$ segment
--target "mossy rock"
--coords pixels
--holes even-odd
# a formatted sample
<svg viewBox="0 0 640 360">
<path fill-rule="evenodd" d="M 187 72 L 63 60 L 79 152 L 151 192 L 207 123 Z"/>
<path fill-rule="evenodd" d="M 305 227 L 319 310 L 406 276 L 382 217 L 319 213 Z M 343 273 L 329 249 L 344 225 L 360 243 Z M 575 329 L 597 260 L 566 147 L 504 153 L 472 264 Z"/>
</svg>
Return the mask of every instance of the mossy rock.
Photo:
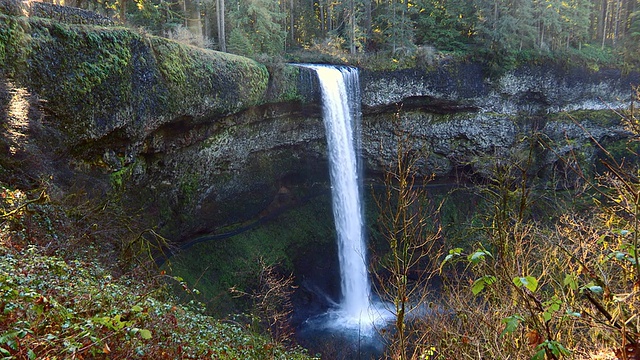
<svg viewBox="0 0 640 360">
<path fill-rule="evenodd" d="M 127 28 L 71 24 L 66 24 L 41 18 L 29 18 L 0 15 L 0 57 L 2 73 L 14 79 L 18 84 L 38 94 L 47 104 L 46 109 L 55 120 L 55 124 L 69 136 L 68 145 L 72 147 L 111 135 L 114 142 L 134 142 L 143 138 L 163 124 L 186 117 L 202 121 L 237 112 L 264 102 L 269 78 L 266 67 L 248 58 L 192 47 L 161 38 L 148 36 Z"/>
<path fill-rule="evenodd" d="M 3 14 L 13 16 L 23 16 L 26 11 L 24 2 L 19 0 L 0 0 L 0 14 Z"/>
<path fill-rule="evenodd" d="M 314 198 L 301 206 L 292 208 L 272 218 L 247 225 L 244 230 L 236 234 L 239 229 L 229 229 L 229 237 L 212 235 L 203 237 L 171 259 L 166 266 L 172 269 L 173 273 L 193 284 L 202 292 L 202 301 L 207 303 L 209 311 L 218 315 L 226 315 L 232 312 L 247 310 L 247 298 L 243 299 L 233 298 L 229 291 L 231 287 L 250 293 L 257 284 L 261 261 L 268 265 L 277 264 L 285 274 L 296 272 L 302 262 L 309 272 L 314 263 L 326 264 L 337 261 L 330 197 L 326 194 Z M 303 278 L 302 272 L 295 275 Z M 326 259 L 331 255 L 336 259 Z"/>
<path fill-rule="evenodd" d="M 156 37 L 151 37 L 149 43 L 156 57 L 158 68 L 171 95 L 169 99 L 169 107 L 177 109 L 192 108 L 195 116 L 208 114 L 210 115 L 224 115 L 234 113 L 248 107 L 260 104 L 267 88 L 269 75 L 265 67 L 250 59 L 244 57 L 186 46 L 181 44 Z"/>
<path fill-rule="evenodd" d="M 620 125 L 620 115 L 617 111 L 610 109 L 606 109 L 602 110 L 580 110 L 568 112 L 551 113 L 546 116 L 548 122 L 553 121 L 568 123 L 579 123 L 586 121 L 602 126 L 615 126 Z"/>
</svg>

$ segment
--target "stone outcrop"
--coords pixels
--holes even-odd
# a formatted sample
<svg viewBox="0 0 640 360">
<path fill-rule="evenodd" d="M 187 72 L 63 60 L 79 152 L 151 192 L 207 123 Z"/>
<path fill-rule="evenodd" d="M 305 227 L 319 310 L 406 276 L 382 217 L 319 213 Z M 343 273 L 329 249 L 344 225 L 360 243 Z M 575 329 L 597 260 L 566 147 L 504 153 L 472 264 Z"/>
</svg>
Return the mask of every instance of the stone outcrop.
<svg viewBox="0 0 640 360">
<path fill-rule="evenodd" d="M 592 74 L 583 73 L 583 82 L 554 72 L 545 77 L 563 85 L 561 91 L 547 83 L 547 88 L 540 87 L 539 76 L 525 78 L 516 88 L 514 74 L 527 71 L 542 72 L 542 68 L 522 68 L 497 79 L 490 79 L 460 71 L 460 78 L 431 80 L 428 73 L 411 80 L 405 77 L 396 89 L 382 85 L 408 73 L 370 73 L 363 71 L 362 82 L 364 105 L 362 151 L 368 174 L 375 180 L 394 161 L 398 130 L 407 131 L 410 149 L 427 153 L 420 168 L 424 176 L 434 174 L 443 181 L 472 177 L 490 177 L 495 162 L 524 157 L 531 144 L 530 137 L 535 137 L 536 158 L 530 169 L 532 176 L 567 179 L 567 170 L 560 158 L 579 154 L 585 167 L 592 163 L 597 151 L 593 141 L 608 143 L 628 136 L 614 112 L 602 109 L 610 106 L 618 108 L 630 102 L 632 84 L 637 83 L 637 75 L 623 76 L 619 73 Z M 283 186 L 296 198 L 304 198 L 315 185 L 328 186 L 325 140 L 317 94 L 304 71 L 300 76 L 300 97 L 294 101 L 264 104 L 226 117 L 214 128 L 205 126 L 207 132 L 197 141 L 188 146 L 175 145 L 171 151 L 162 150 L 146 158 L 145 169 L 136 180 L 137 184 L 153 183 L 165 188 L 158 193 L 166 194 L 181 188 L 190 188 L 191 193 L 173 198 L 175 208 L 187 209 L 202 222 L 191 231 L 208 232 L 207 224 L 212 226 L 258 216 L 274 202 Z M 178 141 L 174 129 L 168 128 L 166 135 L 152 134 L 159 148 Z M 463 64 L 467 68 L 475 68 L 475 74 L 482 74 L 482 67 Z"/>
<path fill-rule="evenodd" d="M 619 70 L 611 69 L 593 71 L 580 67 L 569 67 L 551 63 L 540 65 L 524 65 L 499 76 L 490 77 L 485 75 L 486 70 L 481 64 L 451 61 L 444 61 L 435 68 L 430 70 L 411 69 L 392 72 L 375 72 L 363 71 L 363 108 L 368 112 L 384 111 L 390 107 L 401 103 L 409 106 L 405 110 L 412 108 L 420 108 L 438 113 L 447 113 L 465 110 L 506 114 L 525 113 L 553 113 L 580 110 L 598 110 L 628 106 L 630 98 L 630 86 L 640 81 L 638 73 L 624 74 Z"/>
<path fill-rule="evenodd" d="M 64 7 L 50 7 L 51 12 L 25 11 L 25 3 L 3 0 L 0 4 L 0 84 L 5 127 L 15 126 L 19 136 L 9 136 L 13 130 L 2 135 L 3 174 L 26 170 L 32 172 L 26 177 L 36 179 L 53 175 L 62 188 L 71 186 L 103 192 L 110 188 L 124 193 L 134 207 L 150 206 L 148 213 L 167 228 L 178 229 L 170 235 L 182 233 L 182 224 L 198 222 L 200 215 L 193 212 L 208 205 L 197 201 L 208 200 L 209 187 L 216 187 L 215 192 L 223 194 L 222 200 L 235 199 L 229 204 L 240 210 L 243 198 L 234 198 L 237 186 L 229 185 L 237 172 L 245 179 L 272 181 L 258 172 L 250 176 L 243 167 L 250 155 L 233 134 L 244 126 L 239 135 L 249 131 L 252 125 L 272 113 L 301 112 L 288 105 L 293 100 L 300 102 L 298 69 L 291 67 L 267 68 L 251 59 L 197 48 L 115 26 L 91 26 L 70 21 L 51 21 L 68 13 L 83 13 Z M 16 103 L 30 104 L 19 117 L 9 113 Z M 267 139 L 258 133 L 252 138 L 258 140 L 251 146 L 263 146 Z M 14 159 L 32 160 L 25 169 L 18 168 Z M 231 221 L 223 216 L 215 225 Z M 27 118 L 37 113 L 43 116 Z M 239 210 L 244 217 L 248 212 Z"/>
<path fill-rule="evenodd" d="M 327 188 L 326 148 L 316 80 L 308 70 L 289 65 L 265 66 L 247 58 L 200 49 L 143 34 L 125 28 L 66 24 L 35 16 L 25 17 L 3 0 L 0 5 L 0 72 L 6 92 L 0 91 L 0 103 L 7 112 L 18 93 L 30 94 L 25 101 L 39 117 L 38 125 L 19 127 L 26 137 L 40 146 L 38 167 L 33 166 L 31 178 L 55 174 L 62 187 L 84 181 L 84 186 L 122 193 L 132 207 L 142 209 L 148 220 L 173 239 L 181 239 L 260 216 L 275 205 L 282 191 L 288 193 L 288 203 L 304 198 L 317 189 Z M 505 159 L 524 151 L 525 137 L 537 134 L 537 158 L 532 173 L 542 178 L 562 169 L 558 157 L 579 149 L 587 160 L 594 156 L 593 140 L 606 142 L 627 136 L 614 113 L 605 109 L 626 106 L 631 98 L 631 85 L 640 83 L 638 73 L 626 74 L 613 70 L 595 72 L 551 64 L 524 66 L 499 76 L 488 77 L 482 64 L 445 60 L 431 68 L 383 72 L 362 70 L 361 75 L 363 102 L 363 154 L 369 175 L 376 178 L 393 161 L 398 130 L 407 131 L 411 149 L 429 153 L 421 165 L 423 175 L 435 174 L 444 180 L 457 175 L 489 176 L 492 159 Z M 16 138 L 3 137 L 7 149 L 19 148 Z M 16 163 L 4 161 L 0 174 L 11 172 Z M 556 147 L 556 151 L 544 150 L 543 143 Z M 16 156 L 3 149 L 2 157 Z M 37 154 L 24 147 L 23 153 Z"/>
<path fill-rule="evenodd" d="M 521 138 L 535 136 L 539 138 L 538 145 L 545 143 L 549 146 L 557 146 L 551 153 L 538 157 L 535 172 L 543 172 L 558 165 L 558 159 L 578 149 L 589 152 L 587 158 L 591 159 L 596 150 L 589 147 L 593 141 L 604 142 L 624 138 L 627 134 L 619 122 L 620 117 L 611 110 L 625 108 L 631 104 L 632 87 L 640 83 L 639 73 L 624 74 L 614 69 L 594 72 L 581 68 L 566 68 L 555 64 L 524 66 L 496 77 L 485 76 L 483 67 L 479 64 L 460 62 L 446 62 L 431 70 L 406 70 L 395 72 L 363 72 L 364 151 L 370 170 L 382 170 L 393 160 L 396 144 L 391 134 L 399 128 L 409 132 L 408 140 L 412 149 L 427 151 L 428 156 L 422 169 L 425 175 L 430 174 L 446 177 L 463 168 L 469 173 L 489 175 L 492 157 L 504 158 L 523 146 Z M 568 147 L 560 143 L 572 143 Z"/>
</svg>

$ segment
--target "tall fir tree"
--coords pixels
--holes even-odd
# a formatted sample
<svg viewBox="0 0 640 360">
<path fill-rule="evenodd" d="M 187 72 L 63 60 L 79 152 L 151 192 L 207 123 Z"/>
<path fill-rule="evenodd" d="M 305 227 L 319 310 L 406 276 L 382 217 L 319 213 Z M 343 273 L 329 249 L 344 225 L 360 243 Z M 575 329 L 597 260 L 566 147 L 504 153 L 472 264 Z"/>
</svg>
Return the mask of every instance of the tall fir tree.
<svg viewBox="0 0 640 360">
<path fill-rule="evenodd" d="M 238 51 L 244 51 L 243 55 L 263 54 L 272 55 L 281 54 L 284 50 L 284 46 L 286 34 L 282 27 L 281 23 L 285 15 L 280 12 L 279 4 L 278 0 L 236 0 L 230 2 L 229 11 L 228 16 L 233 35 L 230 34 L 228 44 L 229 50 L 234 49 Z M 251 49 L 244 49 L 246 46 L 245 37 L 251 46 Z"/>
<path fill-rule="evenodd" d="M 416 3 L 417 10 L 414 15 L 414 21 L 416 25 L 416 43 L 419 45 L 432 45 L 441 50 L 459 50 L 463 49 L 471 42 L 471 38 L 474 34 L 477 21 L 475 7 L 473 2 L 461 0 L 451 0 L 447 1 L 439 0 L 418 0 Z"/>
</svg>

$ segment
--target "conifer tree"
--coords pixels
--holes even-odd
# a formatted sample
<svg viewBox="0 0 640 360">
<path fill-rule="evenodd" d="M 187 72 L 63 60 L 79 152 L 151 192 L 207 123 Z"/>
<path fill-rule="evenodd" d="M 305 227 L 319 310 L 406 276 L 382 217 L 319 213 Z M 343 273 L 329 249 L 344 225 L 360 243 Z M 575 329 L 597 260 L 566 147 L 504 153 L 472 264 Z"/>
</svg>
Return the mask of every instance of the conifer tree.
<svg viewBox="0 0 640 360">
<path fill-rule="evenodd" d="M 233 37 L 233 42 L 245 36 L 256 54 L 264 54 L 273 55 L 281 53 L 284 49 L 284 45 L 286 34 L 281 25 L 281 21 L 284 17 L 279 8 L 279 4 L 277 0 L 235 0 L 230 9 L 229 14 L 235 34 Z M 229 47 L 232 48 L 232 39 L 230 34 Z"/>
<path fill-rule="evenodd" d="M 458 50 L 464 48 L 470 41 L 475 28 L 476 18 L 476 13 L 474 3 L 462 0 L 453 0 L 445 2 L 440 0 L 420 0 L 416 2 L 417 12 L 414 14 L 416 27 L 416 43 L 419 45 L 433 45 L 442 50 Z"/>
<path fill-rule="evenodd" d="M 416 7 L 408 0 L 389 0 L 379 6 L 380 10 L 376 19 L 387 45 L 393 53 L 402 52 L 408 52 L 415 47 L 414 40 L 414 29 L 415 25 L 411 15 L 416 11 Z"/>
</svg>

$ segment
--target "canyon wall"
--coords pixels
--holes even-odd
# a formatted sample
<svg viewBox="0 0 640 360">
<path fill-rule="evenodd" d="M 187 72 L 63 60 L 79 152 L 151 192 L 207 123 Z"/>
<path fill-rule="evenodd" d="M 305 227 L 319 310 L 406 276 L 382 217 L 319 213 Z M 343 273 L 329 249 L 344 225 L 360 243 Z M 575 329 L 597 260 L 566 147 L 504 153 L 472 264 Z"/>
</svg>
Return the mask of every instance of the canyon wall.
<svg viewBox="0 0 640 360">
<path fill-rule="evenodd" d="M 0 102 L 5 132 L 0 150 L 0 173 L 5 181 L 14 181 L 18 170 L 31 180 L 47 177 L 60 196 L 82 188 L 101 196 L 117 194 L 171 239 L 184 240 L 222 227 L 264 217 L 283 206 L 293 204 L 329 187 L 325 143 L 317 83 L 310 71 L 286 64 L 265 66 L 247 58 L 196 48 L 104 23 L 52 20 L 24 7 L 9 7 L 6 0 L 0 8 Z M 481 63 L 444 59 L 430 68 L 393 71 L 361 71 L 363 111 L 363 154 L 369 179 L 374 182 L 394 159 L 398 131 L 406 132 L 411 151 L 426 153 L 420 171 L 443 181 L 457 181 L 464 177 L 489 177 L 496 162 L 519 157 L 534 145 L 536 158 L 530 172 L 541 179 L 567 175 L 561 157 L 578 152 L 585 164 L 592 163 L 597 151 L 594 142 L 608 143 L 628 137 L 615 111 L 631 104 L 632 86 L 640 83 L 638 72 L 625 74 L 616 69 L 595 71 L 558 64 L 526 64 L 502 74 L 489 75 Z"/>
</svg>

